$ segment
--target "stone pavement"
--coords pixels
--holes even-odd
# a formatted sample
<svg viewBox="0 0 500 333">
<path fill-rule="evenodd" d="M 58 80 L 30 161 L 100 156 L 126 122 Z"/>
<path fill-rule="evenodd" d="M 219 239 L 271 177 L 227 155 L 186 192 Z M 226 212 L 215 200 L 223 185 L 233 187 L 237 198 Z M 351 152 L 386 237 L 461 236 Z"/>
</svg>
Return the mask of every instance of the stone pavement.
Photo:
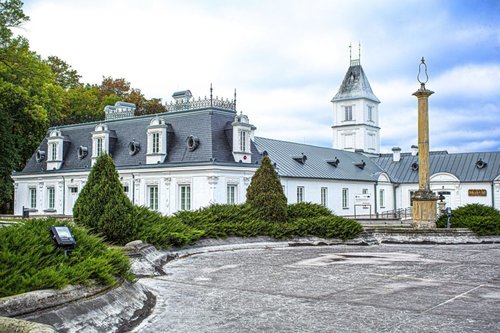
<svg viewBox="0 0 500 333">
<path fill-rule="evenodd" d="M 466 245 L 387 245 L 365 246 L 286 247 L 277 245 L 254 246 L 213 248 L 213 252 L 202 252 L 169 262 L 163 268 L 167 275 L 140 279 L 139 283 L 145 285 L 158 299 L 151 315 L 135 328 L 134 332 L 442 332 L 500 332 L 500 244 Z"/>
</svg>

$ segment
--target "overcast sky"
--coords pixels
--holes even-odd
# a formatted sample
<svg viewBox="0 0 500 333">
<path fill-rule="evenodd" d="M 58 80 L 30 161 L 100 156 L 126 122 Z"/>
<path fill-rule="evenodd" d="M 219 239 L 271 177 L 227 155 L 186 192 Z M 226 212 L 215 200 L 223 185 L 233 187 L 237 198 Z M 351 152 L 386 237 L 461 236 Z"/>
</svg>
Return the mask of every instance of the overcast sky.
<svg viewBox="0 0 500 333">
<path fill-rule="evenodd" d="M 169 102 L 174 91 L 190 89 L 194 96 L 207 96 L 212 82 L 215 95 L 231 99 L 236 87 L 238 106 L 257 128 L 256 135 L 266 137 L 331 147 L 332 106 L 330 100 L 336 94 L 349 65 L 349 44 L 353 43 L 353 54 L 357 54 L 357 43 L 361 42 L 361 62 L 376 96 L 380 99 L 381 151 L 386 152 L 397 145 L 407 152 L 412 144 L 417 144 L 416 111 L 417 99 L 411 94 L 420 87 L 416 79 L 420 57 L 425 56 L 430 77 L 426 87 L 436 92 L 430 98 L 430 144 L 432 150 L 447 150 L 451 152 L 500 151 L 500 1 L 421 1 L 311 0 L 307 1 L 279 0 L 246 1 L 212 0 L 157 1 L 151 0 L 26 0 L 24 9 L 31 19 L 20 33 L 30 40 L 31 48 L 43 56 L 56 55 L 67 62 L 82 75 L 82 82 L 100 83 L 103 75 L 126 79 L 149 98 L 156 97 Z"/>
</svg>

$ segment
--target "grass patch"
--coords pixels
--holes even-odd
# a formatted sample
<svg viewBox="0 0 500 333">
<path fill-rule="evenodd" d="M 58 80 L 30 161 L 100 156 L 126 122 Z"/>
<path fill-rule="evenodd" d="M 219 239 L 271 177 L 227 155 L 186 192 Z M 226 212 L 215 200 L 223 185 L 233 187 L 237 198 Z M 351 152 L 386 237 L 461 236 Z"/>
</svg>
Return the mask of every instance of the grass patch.
<svg viewBox="0 0 500 333">
<path fill-rule="evenodd" d="M 53 219 L 33 219 L 16 225 L 0 228 L 0 282 L 0 297 L 13 295 L 35 290 L 53 288 L 59 289 L 69 285 L 99 283 L 110 285 L 116 284 L 121 277 L 132 281 L 129 259 L 119 250 L 109 248 L 103 243 L 101 238 L 89 235 L 86 229 Z M 76 248 L 71 253 L 69 257 L 65 256 L 63 251 L 55 247 L 50 230 L 50 225 L 69 225 L 77 242 Z"/>
</svg>

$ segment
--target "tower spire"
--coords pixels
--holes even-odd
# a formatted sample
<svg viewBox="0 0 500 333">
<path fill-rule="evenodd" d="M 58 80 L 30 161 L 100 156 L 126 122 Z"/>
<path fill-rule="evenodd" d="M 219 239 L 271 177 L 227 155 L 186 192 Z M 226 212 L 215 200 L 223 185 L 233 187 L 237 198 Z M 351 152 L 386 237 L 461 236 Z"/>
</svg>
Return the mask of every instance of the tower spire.
<svg viewBox="0 0 500 333">
<path fill-rule="evenodd" d="M 361 58 L 361 45 L 359 41 L 358 43 L 358 59 L 360 62 Z"/>
</svg>

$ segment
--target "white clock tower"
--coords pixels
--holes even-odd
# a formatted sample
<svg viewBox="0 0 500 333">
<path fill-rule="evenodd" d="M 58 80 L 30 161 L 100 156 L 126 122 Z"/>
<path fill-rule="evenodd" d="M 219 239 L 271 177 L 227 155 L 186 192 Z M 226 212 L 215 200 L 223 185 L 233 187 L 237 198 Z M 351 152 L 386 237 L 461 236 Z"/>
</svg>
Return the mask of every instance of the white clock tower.
<svg viewBox="0 0 500 333">
<path fill-rule="evenodd" d="M 333 104 L 333 148 L 338 149 L 351 151 L 362 150 L 366 153 L 378 154 L 380 149 L 380 132 L 378 112 L 379 99 L 374 94 L 367 78 L 360 63 L 360 59 L 350 59 L 350 66 L 338 91 L 331 101 Z"/>
</svg>

